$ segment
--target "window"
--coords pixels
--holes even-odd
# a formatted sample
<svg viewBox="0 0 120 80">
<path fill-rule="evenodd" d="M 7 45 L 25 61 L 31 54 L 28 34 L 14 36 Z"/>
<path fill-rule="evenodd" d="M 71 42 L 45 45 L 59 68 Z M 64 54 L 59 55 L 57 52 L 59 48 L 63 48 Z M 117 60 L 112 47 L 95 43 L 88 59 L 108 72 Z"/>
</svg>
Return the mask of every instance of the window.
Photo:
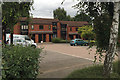
<svg viewBox="0 0 120 80">
<path fill-rule="evenodd" d="M 49 31 L 51 28 L 51 26 L 49 26 Z"/>
<path fill-rule="evenodd" d="M 18 39 L 16 42 L 20 42 L 22 41 Z"/>
<path fill-rule="evenodd" d="M 24 24 L 24 29 L 26 29 L 26 26 Z"/>
<path fill-rule="evenodd" d="M 57 34 L 53 34 L 53 38 L 56 38 L 57 36 Z"/>
<path fill-rule="evenodd" d="M 40 24 L 39 29 L 43 29 L 43 25 L 41 25 Z"/>
<path fill-rule="evenodd" d="M 24 29 L 24 26 L 22 24 L 21 29 Z"/>
<path fill-rule="evenodd" d="M 28 25 L 22 25 L 21 27 L 22 31 L 24 29 L 28 29 Z"/>
<path fill-rule="evenodd" d="M 52 22 L 53 27 L 54 26 L 57 26 L 57 22 Z"/>
<path fill-rule="evenodd" d="M 53 26 L 53 30 L 57 29 L 57 27 L 55 26 Z"/>
<path fill-rule="evenodd" d="M 28 29 L 28 25 L 26 25 L 26 29 Z"/>
<path fill-rule="evenodd" d="M 34 25 L 32 25 L 31 27 L 32 31 L 34 29 Z"/>
<path fill-rule="evenodd" d="M 78 28 L 76 28 L 76 31 L 78 31 Z"/>
<path fill-rule="evenodd" d="M 80 41 L 84 41 L 82 40 L 77 40 Z"/>
<path fill-rule="evenodd" d="M 72 31 L 72 27 L 70 27 L 70 31 Z"/>
</svg>

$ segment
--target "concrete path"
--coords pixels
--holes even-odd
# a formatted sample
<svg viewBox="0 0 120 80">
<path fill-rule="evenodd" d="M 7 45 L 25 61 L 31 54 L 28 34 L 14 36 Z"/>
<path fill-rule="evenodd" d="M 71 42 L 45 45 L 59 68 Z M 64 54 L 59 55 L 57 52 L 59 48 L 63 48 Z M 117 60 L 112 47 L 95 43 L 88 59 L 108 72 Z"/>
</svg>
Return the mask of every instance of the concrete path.
<svg viewBox="0 0 120 80">
<path fill-rule="evenodd" d="M 94 63 L 90 60 L 89 60 L 82 58 L 72 56 L 59 53 L 60 52 L 56 52 L 45 50 L 44 50 L 41 55 L 43 57 L 40 64 L 40 70 L 39 68 L 40 75 L 39 73 L 38 78 L 64 78 L 68 76 L 72 71 L 83 68 L 84 67 L 86 67 L 91 65 Z"/>
</svg>

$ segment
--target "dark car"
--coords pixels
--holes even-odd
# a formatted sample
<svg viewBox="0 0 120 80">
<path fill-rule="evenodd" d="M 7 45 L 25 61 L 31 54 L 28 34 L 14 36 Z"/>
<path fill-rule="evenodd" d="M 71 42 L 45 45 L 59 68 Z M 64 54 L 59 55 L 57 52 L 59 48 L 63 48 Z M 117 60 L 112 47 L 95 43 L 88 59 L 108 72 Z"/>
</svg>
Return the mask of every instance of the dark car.
<svg viewBox="0 0 120 80">
<path fill-rule="evenodd" d="M 75 45 L 73 46 L 80 45 L 88 45 L 88 42 L 85 41 L 81 39 L 75 39 L 70 41 L 70 45 L 72 46 Z"/>
</svg>

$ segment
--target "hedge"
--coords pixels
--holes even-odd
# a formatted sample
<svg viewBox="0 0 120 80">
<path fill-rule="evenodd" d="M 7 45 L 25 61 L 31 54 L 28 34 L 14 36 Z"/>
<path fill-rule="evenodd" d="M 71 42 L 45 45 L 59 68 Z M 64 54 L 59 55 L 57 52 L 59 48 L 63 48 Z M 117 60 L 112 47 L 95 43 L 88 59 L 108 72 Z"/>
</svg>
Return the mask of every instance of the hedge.
<svg viewBox="0 0 120 80">
<path fill-rule="evenodd" d="M 15 46 L 4 46 L 2 49 L 2 53 L 3 51 L 2 56 L 2 78 L 36 78 L 38 73 L 39 65 L 39 58 L 40 58 L 39 54 L 41 53 L 42 49 L 34 48 L 33 48 L 29 46 L 27 47 L 23 47 L 19 45 Z"/>
<path fill-rule="evenodd" d="M 53 38 L 52 41 L 54 43 L 69 43 L 71 41 L 67 40 L 68 41 L 64 40 L 63 40 L 60 38 Z"/>
</svg>

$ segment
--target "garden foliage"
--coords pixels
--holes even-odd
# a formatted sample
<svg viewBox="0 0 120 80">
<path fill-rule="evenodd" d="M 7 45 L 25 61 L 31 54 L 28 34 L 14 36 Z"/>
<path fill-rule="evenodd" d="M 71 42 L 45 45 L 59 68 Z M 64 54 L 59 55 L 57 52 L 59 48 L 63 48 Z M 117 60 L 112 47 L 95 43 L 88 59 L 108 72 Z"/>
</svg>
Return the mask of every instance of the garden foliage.
<svg viewBox="0 0 120 80">
<path fill-rule="evenodd" d="M 81 38 L 85 39 L 86 40 L 90 40 L 95 38 L 95 34 L 93 30 L 93 27 L 89 25 L 85 26 L 79 27 L 78 32 L 79 33 L 81 34 Z"/>
<path fill-rule="evenodd" d="M 36 78 L 37 74 L 38 74 L 39 62 L 40 57 L 39 54 L 41 53 L 41 49 L 35 48 L 29 47 L 31 46 L 25 47 L 23 47 L 19 45 L 15 46 L 4 46 L 2 52 L 3 50 L 2 57 L 2 77 L 5 78 Z"/>
<path fill-rule="evenodd" d="M 63 40 L 60 38 L 53 38 L 52 41 L 54 43 L 69 43 L 71 41 L 67 40 Z"/>
</svg>

